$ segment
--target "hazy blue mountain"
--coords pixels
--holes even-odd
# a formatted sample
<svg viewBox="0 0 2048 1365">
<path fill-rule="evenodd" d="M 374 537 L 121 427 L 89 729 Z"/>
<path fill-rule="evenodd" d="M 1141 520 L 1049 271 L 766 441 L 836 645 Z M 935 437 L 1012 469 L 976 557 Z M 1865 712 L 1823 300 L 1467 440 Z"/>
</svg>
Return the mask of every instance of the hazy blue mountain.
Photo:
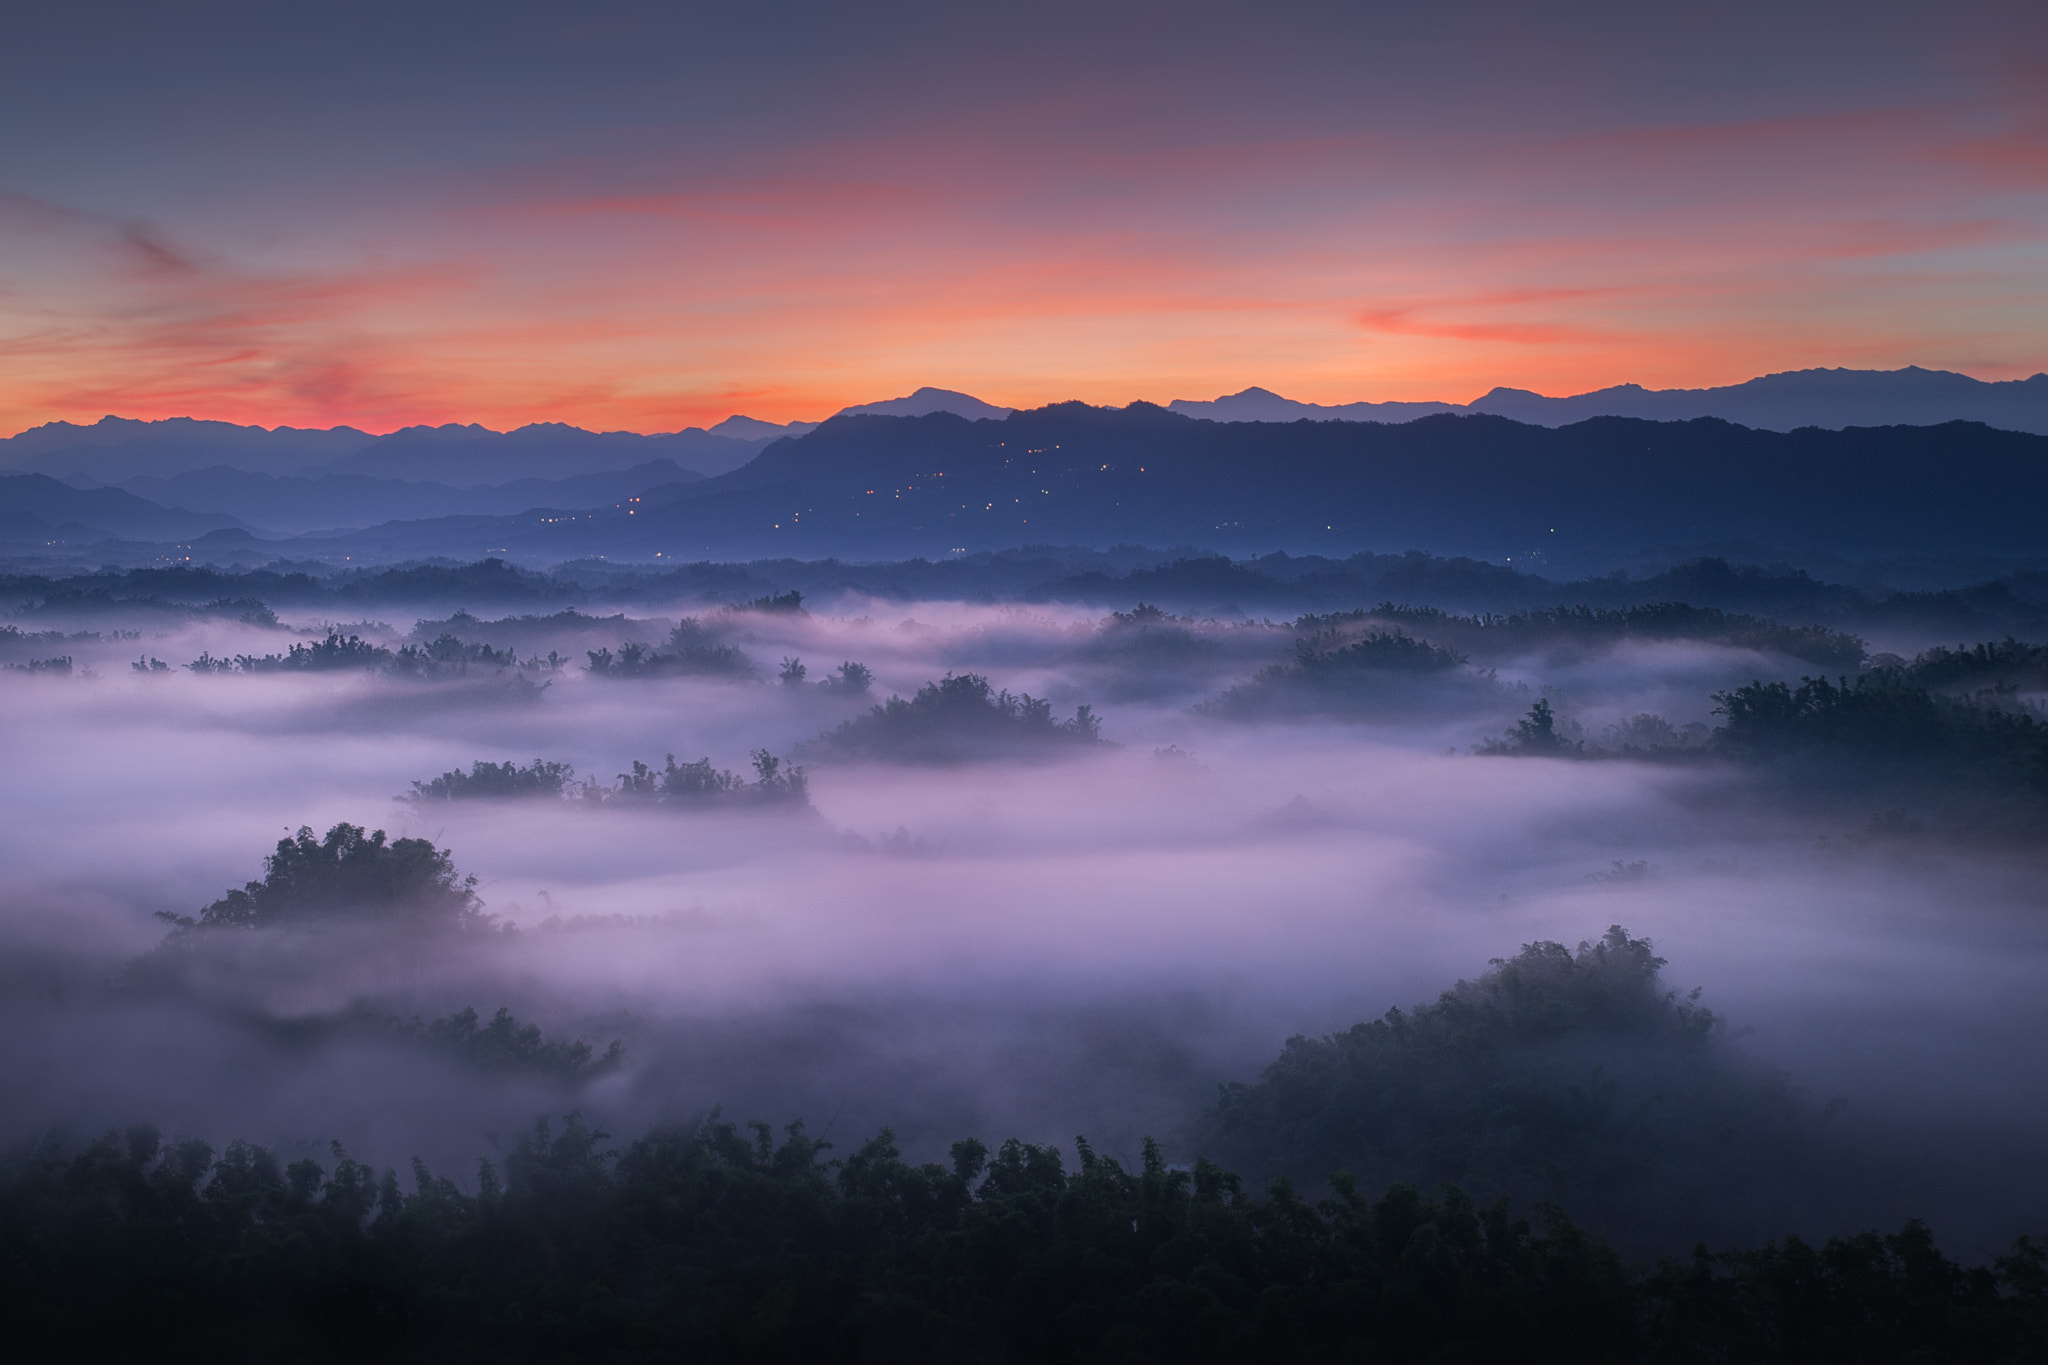
<svg viewBox="0 0 2048 1365">
<path fill-rule="evenodd" d="M 940 412 L 950 413 L 971 420 L 1000 419 L 1008 416 L 1014 410 L 989 404 L 977 398 L 960 392 L 922 386 L 909 396 L 885 401 L 849 406 L 836 415 L 841 417 L 862 415 L 908 417 L 918 417 Z"/>
<path fill-rule="evenodd" d="M 1911 367 L 1894 371 L 1818 369 L 1771 374 L 1732 386 L 1693 390 L 1651 390 L 1625 385 L 1566 398 L 1549 398 L 1523 391 L 1498 388 L 1471 404 L 1470 409 L 1548 425 L 1561 425 L 1597 415 L 1630 416 L 1669 421 L 1712 415 L 1757 428 L 1787 431 L 1803 426 L 1829 427 L 1937 424 L 1950 421 L 1980 421 L 2000 429 L 2048 434 L 2048 373 L 2024 380 L 1985 382 L 1957 373 Z"/>
<path fill-rule="evenodd" d="M 1147 404 L 1107 410 L 1069 403 L 974 423 L 953 415 L 834 418 L 806 436 L 777 442 L 741 471 L 648 492 L 630 516 L 622 509 L 394 524 L 332 543 L 385 555 L 499 551 L 556 561 L 595 554 L 692 560 L 836 555 L 860 560 L 1033 545 L 1198 544 L 1228 553 L 1402 551 L 1410 549 L 1582 571 L 1741 544 L 1747 557 L 1786 549 L 1858 557 L 1971 552 L 2023 561 L 2048 556 L 2048 439 L 1971 424 L 1773 433 L 1706 418 L 1672 424 L 1603 417 L 1556 430 L 1485 415 L 1439 415 L 1400 425 L 1219 423 L 1190 419 Z"/>
<path fill-rule="evenodd" d="M 592 432 L 559 423 L 541 423 L 501 433 L 472 424 L 404 428 L 309 472 L 441 483 L 461 487 L 536 479 L 554 480 L 625 469 L 664 459 L 694 470 L 697 456 L 713 467 L 734 468 L 756 454 L 760 444 L 711 435 L 701 429 L 651 436 L 628 432 Z"/>
<path fill-rule="evenodd" d="M 1958 373 L 1910 367 L 1893 371 L 1817 369 L 1770 374 L 1735 385 L 1700 389 L 1649 390 L 1631 383 L 1568 397 L 1549 397 L 1524 390 L 1497 388 L 1469 404 L 1423 403 L 1362 403 L 1323 405 L 1298 402 L 1257 387 L 1206 402 L 1175 400 L 1168 409 L 1183 415 L 1224 422 L 1359 421 L 1403 422 L 1434 412 L 1485 413 L 1552 428 L 1601 416 L 1626 416 L 1666 422 L 1713 416 L 1763 430 L 1790 431 L 1806 425 L 1838 429 L 1852 426 L 1933 425 L 1953 421 L 1977 421 L 2005 430 L 2048 434 L 2048 373 L 2022 380 L 1986 382 Z"/>
<path fill-rule="evenodd" d="M 552 422 L 501 433 L 475 424 L 411 427 L 379 437 L 350 427 L 315 430 L 257 427 L 181 418 L 146 422 L 110 416 L 90 425 L 54 422 L 0 441 L 0 470 L 51 474 L 80 486 L 122 484 L 139 477 L 166 479 L 221 466 L 275 477 L 350 475 L 470 488 L 529 479 L 557 480 L 620 471 L 664 460 L 711 476 L 737 471 L 775 441 L 812 433 L 813 423 L 775 424 L 744 416 L 672 433 L 593 432 Z M 1962 374 L 1913 368 L 1894 371 L 1810 370 L 1768 375 L 1736 385 L 1696 390 L 1650 390 L 1629 384 L 1559 399 L 1500 387 L 1469 404 L 1426 402 L 1322 405 L 1298 402 L 1257 387 L 1208 401 L 1175 400 L 1168 408 L 1179 415 L 1229 423 L 1280 423 L 1300 420 L 1399 423 L 1441 413 L 1485 413 L 1552 428 L 1601 416 L 1630 416 L 1665 422 L 1712 416 L 1764 430 L 1980 421 L 2000 429 L 2048 434 L 2048 373 L 2019 381 L 1983 382 Z M 914 417 L 948 412 L 972 420 L 1005 418 L 1011 411 L 958 392 L 926 387 L 906 397 L 852 406 L 839 415 Z"/>
<path fill-rule="evenodd" d="M 0 475 L 0 530 L 13 540 L 37 541 L 55 536 L 75 543 L 114 538 L 141 541 L 178 541 L 214 530 L 241 526 L 235 517 L 214 513 L 196 513 L 163 506 L 118 488 L 81 490 L 43 474 Z"/>
<path fill-rule="evenodd" d="M 0 441 L 0 468 L 19 473 L 41 473 L 61 478 L 82 475 L 106 484 L 145 474 L 159 475 L 224 463 L 253 472 L 282 475 L 300 472 L 347 454 L 377 439 L 368 433 L 344 426 L 325 430 L 239 426 L 231 423 L 180 418 L 145 421 L 109 416 L 88 426 L 54 421 Z"/>
<path fill-rule="evenodd" d="M 709 434 L 739 441 L 762 443 L 785 436 L 801 435 L 815 429 L 818 423 L 796 422 L 777 424 L 743 415 L 734 415 L 706 429 Z M 727 472 L 721 469 L 707 472 Z"/>
<path fill-rule="evenodd" d="M 1166 406 L 1169 410 L 1185 416 L 1223 422 L 1289 422 L 1301 420 L 1403 422 L 1438 413 L 1463 410 L 1456 405 L 1439 402 L 1358 402 L 1336 405 L 1321 405 L 1288 399 L 1261 387 L 1253 387 L 1209 401 L 1174 400 Z"/>
<path fill-rule="evenodd" d="M 463 514 L 505 515 L 537 507 L 579 507 L 620 502 L 657 486 L 674 487 L 700 481 L 704 476 L 665 458 L 626 469 L 559 479 L 524 479 L 462 488 L 434 482 L 376 478 L 359 474 L 278 477 L 219 466 L 164 478 L 145 476 L 124 480 L 118 487 L 162 505 L 227 513 L 250 524 L 281 532 L 301 532 L 373 525 L 381 522 Z"/>
<path fill-rule="evenodd" d="M 476 424 L 410 427 L 380 437 L 345 426 L 322 431 L 246 426 L 181 418 L 147 422 L 111 417 L 89 426 L 53 422 L 0 441 L 0 471 L 45 473 L 81 485 L 118 484 L 137 477 L 168 478 L 221 466 L 278 477 L 342 474 L 443 483 L 459 487 L 534 479 L 560 479 L 621 470 L 665 459 L 688 471 L 725 472 L 740 466 L 788 430 L 759 422 L 731 434 L 715 435 L 701 428 L 649 436 L 627 432 L 591 432 L 561 424 L 535 424 L 502 434 Z"/>
</svg>

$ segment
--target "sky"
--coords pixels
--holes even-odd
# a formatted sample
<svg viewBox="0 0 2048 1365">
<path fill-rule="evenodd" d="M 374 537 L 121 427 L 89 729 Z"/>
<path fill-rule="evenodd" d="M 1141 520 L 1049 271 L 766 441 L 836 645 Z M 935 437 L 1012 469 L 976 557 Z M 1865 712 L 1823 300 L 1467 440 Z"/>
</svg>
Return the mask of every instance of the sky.
<svg viewBox="0 0 2048 1365">
<path fill-rule="evenodd" d="M 1619 383 L 1698 388 L 1790 368 L 1924 365 L 2006 380 L 2048 368 L 2048 8 L 2035 4 L 1157 4 L 487 3 L 81 3 L 18 12 L 0 49 L 0 432 L 109 414 L 370 429 L 450 420 L 662 431 L 742 413 L 785 422 L 935 384 L 1010 405 L 1209 398 L 1255 384 L 1310 401 L 1471 399 L 1499 384 L 1564 394 Z"/>
</svg>

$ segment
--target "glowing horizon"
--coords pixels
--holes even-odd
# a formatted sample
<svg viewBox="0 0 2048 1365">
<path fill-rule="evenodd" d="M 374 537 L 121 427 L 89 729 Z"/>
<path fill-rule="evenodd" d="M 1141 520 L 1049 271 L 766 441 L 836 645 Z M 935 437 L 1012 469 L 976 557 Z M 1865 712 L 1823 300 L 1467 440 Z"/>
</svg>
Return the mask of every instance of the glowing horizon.
<svg viewBox="0 0 2048 1365">
<path fill-rule="evenodd" d="M 744 415 L 785 423 L 932 385 L 1008 406 L 1204 399 L 1256 385 L 1308 402 L 1469 400 L 1499 385 L 1561 396 L 1620 384 L 1703 389 L 1790 369 L 1923 367 L 2009 380 L 2048 366 L 2048 19 L 1987 7 L 1939 16 L 1858 7 L 1751 25 L 1586 8 L 1540 19 L 1485 3 L 1405 17 L 1304 4 L 1249 25 L 1229 8 L 1047 12 L 1031 33 L 916 5 L 850 18 L 819 7 L 755 21 L 611 4 L 587 21 L 484 12 L 438 26 L 398 8 L 315 24 L 228 3 L 208 23 L 166 24 L 139 8 L 118 33 L 42 18 L 0 65 L 0 113 L 43 134 L 0 154 L 0 432 L 112 414 L 377 431 L 450 421 L 663 432 Z"/>
<path fill-rule="evenodd" d="M 205 413 L 167 412 L 143 417 L 131 412 L 105 413 L 91 419 L 53 418 L 51 422 L 68 421 L 77 426 L 91 426 L 106 417 L 149 422 L 172 420 L 214 421 L 275 431 L 283 429 L 320 430 L 351 428 L 373 437 L 381 437 L 418 425 L 477 425 L 502 434 L 530 424 L 544 424 L 552 422 L 573 426 L 580 425 L 557 417 L 535 417 L 526 422 L 512 422 L 501 426 L 453 415 L 442 420 L 400 424 L 378 427 L 361 422 L 335 421 L 320 427 L 286 421 L 266 424 L 258 421 L 241 422 Z M 852 400 L 812 416 L 798 416 L 782 419 L 778 424 L 800 423 L 819 424 L 848 407 L 864 403 L 885 402 L 909 396 L 918 389 L 927 388 L 943 389 L 942 385 L 918 385 L 903 392 Z M 1031 403 L 1001 401 L 980 393 L 973 393 L 968 396 L 983 400 L 992 406 L 1026 411 L 1068 401 L 1084 401 L 1071 398 L 1053 398 Z M 681 426 L 638 428 L 616 427 L 586 427 L 582 429 L 602 433 L 616 432 L 643 435 L 673 434 L 685 429 Z M 751 418 L 769 422 L 777 419 L 761 418 L 758 413 L 733 411 L 720 416 L 708 418 L 687 424 L 698 430 L 715 426 L 729 417 Z M 1101 407 L 1121 407 L 1141 402 L 1163 407 L 1175 400 L 1147 395 L 1118 402 L 1095 403 Z M 1262 388 L 1278 393 L 1268 385 L 1245 385 L 1229 392 L 1198 397 L 1191 394 L 1181 394 L 1174 397 L 1205 401 L 1241 393 L 1248 388 Z M 1304 399 L 1293 393 L 1279 393 L 1279 397 L 1305 402 L 1317 402 L 1327 407 L 1361 400 L 1343 398 L 1319 399 Z M 1372 399 L 1363 401 L 1381 402 L 1438 401 L 1448 404 L 1468 404 L 1485 395 L 1476 393 L 1472 399 Z M 1574 390 L 1567 392 L 1539 395 L 1548 398 L 1567 398 L 1577 396 L 1592 390 Z M 0 440 L 34 428 L 30 427 L 12 431 L 0 430 Z M 1715 387 L 1707 385 L 1672 385 L 1670 390 Z M 1965 376 L 1986 382 L 1999 382 L 1980 375 Z M 1847 369 L 1857 367 L 1833 367 L 1811 366 L 1806 369 L 1842 368 Z M 2013 375 L 2014 379 L 2036 377 L 2032 375 Z M 1765 377 L 1752 374 L 1751 379 Z M 1920 366 L 1930 370 L 1936 367 Z"/>
</svg>

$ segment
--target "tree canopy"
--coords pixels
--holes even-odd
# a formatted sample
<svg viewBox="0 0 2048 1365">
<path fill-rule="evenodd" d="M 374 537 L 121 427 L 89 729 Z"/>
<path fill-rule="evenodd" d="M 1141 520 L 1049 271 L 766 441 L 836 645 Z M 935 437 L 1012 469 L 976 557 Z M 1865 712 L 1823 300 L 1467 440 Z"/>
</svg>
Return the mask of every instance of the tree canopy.
<svg viewBox="0 0 2048 1365">
<path fill-rule="evenodd" d="M 1294 1037 L 1254 1083 L 1226 1085 L 1199 1127 L 1208 1151 L 1251 1175 L 1316 1182 L 1341 1169 L 1372 1186 L 1392 1180 L 1458 1184 L 1479 1196 L 1564 1201 L 1609 1235 L 1641 1248 L 1707 1232 L 1723 1237 L 1755 1235 L 1785 1208 L 1825 1209 L 1835 1187 L 1819 1107 L 1792 1092 L 1782 1076 L 1732 1047 L 1711 1010 L 1664 987 L 1652 944 L 1617 927 L 1575 949 L 1540 941 L 1426 1003 L 1320 1038 Z"/>
<path fill-rule="evenodd" d="M 0 1163 L 0 1263 L 8 1266 L 9 1337 L 33 1354 L 323 1360 L 645 1361 L 654 1359 L 1041 1362 L 1535 1361 L 1589 1365 L 1737 1361 L 1765 1365 L 2037 1361 L 2048 1338 L 2048 1255 L 2026 1239 L 1988 1267 L 1965 1269 L 1941 1254 L 1923 1226 L 1812 1245 L 1792 1239 L 1635 1270 L 1553 1207 L 1534 1224 L 1503 1206 L 1397 1184 L 1377 1194 L 1344 1177 L 1313 1205 L 1283 1182 L 1261 1197 L 1208 1161 L 1175 1170 L 1150 1141 L 1131 1168 L 1077 1140 L 1073 1168 L 1053 1146 L 955 1142 L 947 1162 L 909 1163 L 886 1130 L 840 1158 L 796 1124 L 782 1136 L 717 1120 L 651 1130 L 622 1147 L 576 1114 L 517 1136 L 500 1168 L 483 1160 L 470 1189 L 414 1160 L 410 1189 L 334 1144 L 329 1165 L 237 1141 L 222 1151 L 138 1126 L 69 1152 L 49 1142 Z"/>
<path fill-rule="evenodd" d="M 428 782 L 413 781 L 413 792 L 404 798 L 416 805 L 445 801 L 539 797 L 560 797 L 575 771 L 570 764 L 536 759 L 524 768 L 513 762 L 495 763 L 478 759 L 466 773 L 458 768 L 444 773 Z"/>
<path fill-rule="evenodd" d="M 985 676 L 974 674 L 951 675 L 923 686 L 908 700 L 896 695 L 820 737 L 811 747 L 822 756 L 916 763 L 946 763 L 999 755 L 1101 746 L 1100 721 L 1090 706 L 1080 705 L 1070 719 L 1055 721 L 1049 700 L 996 690 Z"/>
<path fill-rule="evenodd" d="M 293 837 L 280 840 L 265 862 L 265 876 L 212 902 L 195 917 L 161 915 L 183 933 L 206 930 L 251 930 L 348 920 L 435 929 L 464 929 L 489 923 L 475 893 L 476 878 L 459 875 L 448 852 L 419 837 L 389 841 L 382 829 L 371 833 L 345 822 L 334 825 L 322 839 L 303 825 Z"/>
</svg>

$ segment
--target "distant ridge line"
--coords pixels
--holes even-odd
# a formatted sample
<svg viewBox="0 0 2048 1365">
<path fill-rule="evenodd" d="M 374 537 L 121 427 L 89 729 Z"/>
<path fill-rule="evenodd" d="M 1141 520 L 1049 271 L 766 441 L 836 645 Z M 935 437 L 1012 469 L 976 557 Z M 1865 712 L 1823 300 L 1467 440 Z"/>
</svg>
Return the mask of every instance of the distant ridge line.
<svg viewBox="0 0 2048 1365">
<path fill-rule="evenodd" d="M 776 441 L 816 431 L 816 423 L 772 423 L 735 414 L 712 426 L 656 434 L 587 430 L 559 422 L 533 423 L 503 433 L 477 424 L 414 425 L 378 436 L 347 425 L 323 429 L 249 426 L 185 417 L 145 421 L 109 415 L 90 425 L 54 421 L 0 441 L 0 473 L 43 473 L 84 488 L 142 478 L 169 478 L 219 467 L 276 477 L 343 475 L 441 482 L 456 487 L 587 476 L 668 460 L 682 469 L 713 476 L 739 469 Z M 1497 416 L 1553 429 L 1604 415 L 1680 422 L 1710 416 L 1760 430 L 1787 432 L 1801 427 L 1926 426 L 1973 420 L 1999 429 L 2048 435 L 2048 372 L 2020 380 L 1982 381 L 1960 373 L 1909 367 L 1890 371 L 1819 369 L 1779 372 L 1725 387 L 1656 390 L 1629 383 L 1561 398 L 1499 386 L 1469 403 L 1403 401 L 1309 404 L 1257 386 L 1209 400 L 1174 399 L 1163 407 L 1184 417 L 1222 423 L 1320 421 L 1403 423 L 1438 414 Z M 907 396 L 846 407 L 834 416 L 915 418 L 946 412 L 970 421 L 1009 419 L 1016 411 L 955 390 L 922 387 Z"/>
<path fill-rule="evenodd" d="M 2048 435 L 2048 372 L 2020 380 L 1984 381 L 1960 373 L 1912 367 L 1890 371 L 1814 369 L 1773 373 L 1733 385 L 1704 388 L 1655 390 L 1629 383 L 1565 397 L 1551 397 L 1520 389 L 1497 387 L 1470 403 L 1396 402 L 1326 405 L 1298 402 L 1257 386 L 1212 400 L 1172 400 L 1166 408 L 1186 416 L 1223 422 L 1282 422 L 1304 420 L 1403 422 L 1438 413 L 1488 414 L 1552 428 L 1600 416 L 1634 417 L 1667 422 L 1714 416 L 1758 429 L 1787 431 L 1810 425 L 1837 429 L 1853 426 L 1934 425 L 1956 420 L 1980 421 L 2004 429 Z"/>
</svg>

